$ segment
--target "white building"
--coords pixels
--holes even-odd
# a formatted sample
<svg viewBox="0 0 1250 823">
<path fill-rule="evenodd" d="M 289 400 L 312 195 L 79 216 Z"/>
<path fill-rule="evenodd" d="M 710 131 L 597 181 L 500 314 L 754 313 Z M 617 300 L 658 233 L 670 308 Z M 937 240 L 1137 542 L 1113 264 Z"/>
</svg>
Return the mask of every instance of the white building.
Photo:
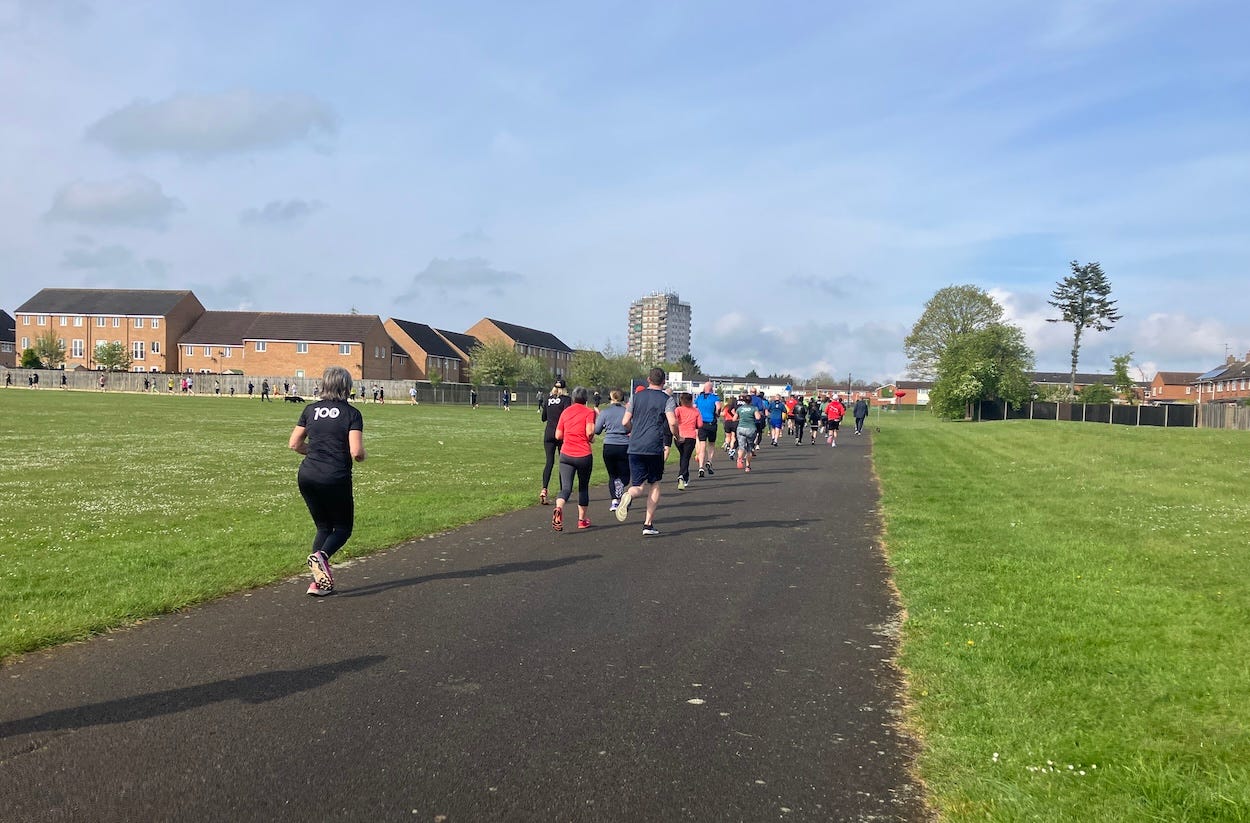
<svg viewBox="0 0 1250 823">
<path fill-rule="evenodd" d="M 680 301 L 678 294 L 670 292 L 655 292 L 631 303 L 629 313 L 628 354 L 638 359 L 645 366 L 663 362 L 670 363 L 690 354 L 691 324 L 691 306 Z"/>
</svg>

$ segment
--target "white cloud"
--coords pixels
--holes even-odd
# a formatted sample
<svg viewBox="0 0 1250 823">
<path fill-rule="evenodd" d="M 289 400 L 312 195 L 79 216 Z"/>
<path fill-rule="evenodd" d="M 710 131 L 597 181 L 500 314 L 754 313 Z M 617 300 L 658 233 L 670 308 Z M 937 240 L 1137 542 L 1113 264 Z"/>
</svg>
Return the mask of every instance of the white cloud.
<svg viewBox="0 0 1250 823">
<path fill-rule="evenodd" d="M 92 225 L 132 226 L 156 229 L 163 229 L 171 215 L 184 209 L 177 199 L 165 195 L 160 184 L 142 175 L 132 174 L 116 180 L 100 182 L 76 181 L 65 186 L 56 193 L 52 206 L 46 215 L 48 219 Z"/>
<path fill-rule="evenodd" d="M 310 96 L 299 94 L 262 94 L 249 89 L 215 94 L 181 94 L 159 102 L 136 101 L 107 115 L 88 128 L 86 136 L 124 155 L 144 155 L 170 153 L 186 157 L 207 158 L 226 154 L 279 147 L 305 140 L 316 140 L 334 135 L 337 129 L 337 117 L 325 103 Z"/>
<path fill-rule="evenodd" d="M 323 204 L 314 200 L 310 201 L 292 199 L 271 201 L 261 208 L 249 208 L 240 213 L 240 222 L 245 225 L 260 225 L 264 226 L 287 225 L 301 222 L 310 215 L 322 208 Z"/>
<path fill-rule="evenodd" d="M 481 258 L 449 259 L 434 258 L 425 269 L 414 277 L 402 294 L 395 298 L 396 303 L 410 303 L 422 298 L 436 297 L 462 302 L 467 292 L 472 291 L 475 299 L 484 293 L 499 297 L 504 295 L 508 288 L 525 283 L 525 277 L 518 273 L 499 270 L 490 266 L 489 261 Z"/>
<path fill-rule="evenodd" d="M 67 250 L 63 255 L 62 266 L 71 269 L 92 269 L 113 268 L 130 264 L 134 261 L 134 256 L 130 249 L 119 245 L 109 245 L 96 248 L 76 248 Z"/>
</svg>

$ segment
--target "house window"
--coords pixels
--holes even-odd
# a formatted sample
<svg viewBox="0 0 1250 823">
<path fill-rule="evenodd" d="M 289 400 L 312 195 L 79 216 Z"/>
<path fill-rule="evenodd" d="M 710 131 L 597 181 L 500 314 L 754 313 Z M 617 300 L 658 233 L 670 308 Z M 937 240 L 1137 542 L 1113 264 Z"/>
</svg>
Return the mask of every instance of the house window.
<svg viewBox="0 0 1250 823">
<path fill-rule="evenodd" d="M 30 348 L 29 342 L 29 338 L 23 337 L 21 340 L 21 347 L 23 351 Z"/>
<path fill-rule="evenodd" d="M 1216 392 L 1223 392 L 1224 390 L 1224 384 L 1222 381 L 1217 384 Z"/>
<path fill-rule="evenodd" d="M 223 349 L 224 357 L 228 358 L 232 358 L 232 348 L 228 346 Z"/>
<path fill-rule="evenodd" d="M 151 346 L 151 352 L 154 354 L 160 354 L 160 341 L 152 341 Z"/>
<path fill-rule="evenodd" d="M 27 326 L 31 324 L 31 319 L 29 315 L 24 315 L 23 318 L 23 325 L 27 325 Z"/>
<path fill-rule="evenodd" d="M 205 357 L 212 358 L 212 346 L 204 346 L 203 349 L 203 354 Z"/>
<path fill-rule="evenodd" d="M 266 352 L 266 341 L 255 341 L 255 352 Z"/>
<path fill-rule="evenodd" d="M 351 355 L 351 344 L 339 344 L 339 355 Z"/>
<path fill-rule="evenodd" d="M 37 318 L 37 325 L 45 325 L 46 321 L 46 316 L 40 314 Z"/>
<path fill-rule="evenodd" d="M 106 327 L 107 322 L 107 318 L 101 316 L 96 318 L 96 326 L 99 328 Z"/>
<path fill-rule="evenodd" d="M 13 352 L 14 348 L 13 344 L 8 342 L 0 343 L 0 352 Z"/>
<path fill-rule="evenodd" d="M 189 358 L 194 356 L 194 346 L 184 346 L 184 356 Z"/>
<path fill-rule="evenodd" d="M 132 359 L 135 360 L 141 361 L 145 359 L 145 343 L 142 341 L 132 341 Z"/>
<path fill-rule="evenodd" d="M 84 317 L 80 316 L 75 316 L 74 321 L 74 327 L 82 327 L 84 323 Z"/>
<path fill-rule="evenodd" d="M 158 329 L 160 321 L 159 318 L 153 318 L 151 321 L 151 329 Z"/>
<path fill-rule="evenodd" d="M 296 345 L 296 354 L 308 354 L 308 343 L 304 342 L 297 342 Z"/>
<path fill-rule="evenodd" d="M 305 373 L 303 369 L 299 369 L 295 371 L 295 377 L 300 378 L 305 377 Z"/>
<path fill-rule="evenodd" d="M 1186 388 L 1185 386 L 1185 394 L 1189 396 L 1192 392 L 1192 387 L 1187 386 Z"/>
<path fill-rule="evenodd" d="M 85 341 L 81 339 L 74 339 L 71 344 L 71 357 L 76 358 L 81 358 L 84 356 L 85 346 Z"/>
<path fill-rule="evenodd" d="M 113 317 L 112 320 L 112 324 L 114 328 L 120 328 L 121 322 L 121 317 Z"/>
<path fill-rule="evenodd" d="M 134 328 L 144 328 L 145 323 L 144 318 L 134 318 Z"/>
<path fill-rule="evenodd" d="M 63 328 L 68 325 L 68 320 L 69 320 L 68 316 L 60 316 L 60 324 Z"/>
</svg>

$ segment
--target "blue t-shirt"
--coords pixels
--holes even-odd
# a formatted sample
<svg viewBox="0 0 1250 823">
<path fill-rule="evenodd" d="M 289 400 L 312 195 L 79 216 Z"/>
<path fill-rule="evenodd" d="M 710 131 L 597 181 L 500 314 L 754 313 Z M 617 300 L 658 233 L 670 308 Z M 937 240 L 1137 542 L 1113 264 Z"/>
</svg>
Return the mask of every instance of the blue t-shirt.
<svg viewBox="0 0 1250 823">
<path fill-rule="evenodd" d="M 776 428 L 782 421 L 785 408 L 783 402 L 779 400 L 773 400 L 769 405 L 769 413 L 770 421 Z"/>
<path fill-rule="evenodd" d="M 626 410 L 631 415 L 628 454 L 651 455 L 663 455 L 665 432 L 672 433 L 665 413 L 675 413 L 676 405 L 674 399 L 659 389 L 648 388 L 631 396 Z"/>
<path fill-rule="evenodd" d="M 699 411 L 703 423 L 716 423 L 717 419 L 716 410 L 716 406 L 720 399 L 715 393 L 704 393 L 702 392 L 694 397 L 694 405 Z"/>
</svg>

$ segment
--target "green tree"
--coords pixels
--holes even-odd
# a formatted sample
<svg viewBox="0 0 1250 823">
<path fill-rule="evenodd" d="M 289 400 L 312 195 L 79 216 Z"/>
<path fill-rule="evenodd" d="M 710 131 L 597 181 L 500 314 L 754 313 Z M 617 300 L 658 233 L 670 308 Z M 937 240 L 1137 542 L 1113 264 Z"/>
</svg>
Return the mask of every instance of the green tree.
<svg viewBox="0 0 1250 823">
<path fill-rule="evenodd" d="M 908 370 L 912 375 L 921 379 L 932 379 L 937 373 L 937 365 L 946 348 L 956 339 L 965 334 L 983 329 L 1001 322 L 1004 310 L 989 294 L 974 285 L 953 285 L 938 290 L 925 305 L 923 312 L 904 340 L 904 352 L 908 360 Z"/>
<path fill-rule="evenodd" d="M 608 360 L 603 353 L 591 350 L 576 350 L 570 361 L 569 378 L 572 384 L 585 386 L 589 388 L 601 388 L 609 386 L 609 365 Z"/>
<path fill-rule="evenodd" d="M 33 347 L 35 352 L 44 368 L 51 369 L 57 369 L 64 365 L 66 357 L 66 348 L 64 342 L 58 338 L 54 330 L 50 329 L 35 338 Z"/>
<path fill-rule="evenodd" d="M 128 371 L 132 364 L 131 354 L 122 342 L 102 343 L 96 349 L 94 355 L 95 364 L 102 367 L 108 371 Z"/>
<path fill-rule="evenodd" d="M 609 388 L 619 388 L 628 396 L 633 380 L 643 378 L 644 371 L 640 361 L 626 354 L 618 354 L 607 357 L 607 379 L 605 385 Z"/>
<path fill-rule="evenodd" d="M 520 359 L 517 377 L 518 381 L 536 388 L 549 388 L 553 381 L 553 374 L 545 361 L 537 357 L 531 356 L 525 356 Z"/>
<path fill-rule="evenodd" d="M 1099 405 L 1111 403 L 1114 397 L 1114 393 L 1113 389 L 1100 382 L 1083 387 L 1079 393 L 1079 402 L 1087 404 L 1092 404 Z"/>
<path fill-rule="evenodd" d="M 437 389 L 443 381 L 443 377 L 439 370 L 427 370 L 427 380 L 430 384 L 432 388 Z"/>
<path fill-rule="evenodd" d="M 44 367 L 38 356 L 34 348 L 26 348 L 22 353 L 20 363 L 20 367 L 26 369 L 39 369 Z"/>
<path fill-rule="evenodd" d="M 1124 401 L 1131 405 L 1137 405 L 1136 385 L 1129 374 L 1129 367 L 1133 353 L 1129 352 L 1126 354 L 1112 357 L 1114 376 L 1113 383 L 1114 387 Z"/>
<path fill-rule="evenodd" d="M 1064 322 L 1073 324 L 1074 338 L 1071 356 L 1070 391 L 1075 393 L 1075 380 L 1082 334 L 1085 330 L 1108 331 L 1122 317 L 1116 310 L 1116 301 L 1109 299 L 1111 286 L 1099 263 L 1095 262 L 1081 266 L 1074 260 L 1070 262 L 1071 274 L 1059 281 L 1048 303 L 1060 311 L 1060 318 L 1047 318 L 1048 323 Z"/>
<path fill-rule="evenodd" d="M 826 371 L 820 371 L 813 375 L 804 382 L 804 387 L 808 389 L 830 388 L 834 386 L 836 379 Z"/>
<path fill-rule="evenodd" d="M 490 385 L 505 386 L 515 385 L 520 367 L 520 357 L 511 344 L 502 340 L 494 340 L 476 345 L 470 353 L 472 364 L 472 375 L 474 382 Z"/>
<path fill-rule="evenodd" d="M 761 379 L 758 374 L 754 368 L 744 375 L 744 379 L 757 381 Z"/>
<path fill-rule="evenodd" d="M 1034 367 L 1034 355 L 1025 343 L 1022 331 L 1017 327 L 995 322 L 984 328 L 962 334 L 948 343 L 937 364 L 937 378 L 930 392 L 930 409 L 937 415 L 952 418 L 964 418 L 968 404 L 982 400 L 999 399 L 1018 405 L 1030 398 L 1032 393 L 1030 375 Z"/>
<path fill-rule="evenodd" d="M 703 375 L 702 371 L 698 363 L 692 355 L 687 353 L 676 361 L 674 371 L 681 371 L 687 380 L 693 380 L 698 377 Z"/>
</svg>

